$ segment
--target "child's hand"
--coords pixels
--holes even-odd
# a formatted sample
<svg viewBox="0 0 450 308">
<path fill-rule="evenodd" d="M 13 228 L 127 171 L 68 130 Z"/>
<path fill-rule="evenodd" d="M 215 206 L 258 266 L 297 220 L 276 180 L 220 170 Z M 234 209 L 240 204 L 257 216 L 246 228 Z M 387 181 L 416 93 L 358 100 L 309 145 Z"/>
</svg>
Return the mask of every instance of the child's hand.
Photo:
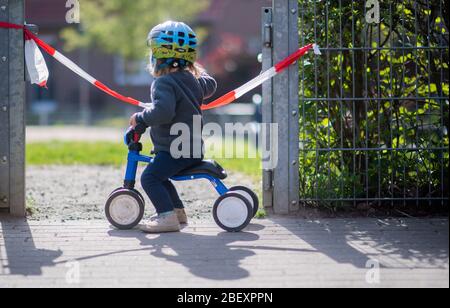
<svg viewBox="0 0 450 308">
<path fill-rule="evenodd" d="M 130 127 L 131 125 L 133 129 L 137 126 L 136 115 L 137 114 L 133 114 L 130 118 Z"/>
</svg>

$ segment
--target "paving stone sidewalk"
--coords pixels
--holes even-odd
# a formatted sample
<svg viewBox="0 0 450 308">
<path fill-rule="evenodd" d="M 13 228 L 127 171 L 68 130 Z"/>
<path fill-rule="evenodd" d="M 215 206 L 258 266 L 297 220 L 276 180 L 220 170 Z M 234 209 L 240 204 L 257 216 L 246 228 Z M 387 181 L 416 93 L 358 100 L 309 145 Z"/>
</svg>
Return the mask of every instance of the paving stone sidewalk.
<svg viewBox="0 0 450 308">
<path fill-rule="evenodd" d="M 136 231 L 120 231 L 112 229 L 103 221 L 79 221 L 62 223 L 54 222 L 14 220 L 0 216 L 0 287 L 449 287 L 449 234 L 448 219 L 326 219 L 313 221 L 300 219 L 278 218 L 255 220 L 243 233 L 224 233 L 210 220 L 193 222 L 180 233 L 157 235 L 146 235 Z"/>
</svg>

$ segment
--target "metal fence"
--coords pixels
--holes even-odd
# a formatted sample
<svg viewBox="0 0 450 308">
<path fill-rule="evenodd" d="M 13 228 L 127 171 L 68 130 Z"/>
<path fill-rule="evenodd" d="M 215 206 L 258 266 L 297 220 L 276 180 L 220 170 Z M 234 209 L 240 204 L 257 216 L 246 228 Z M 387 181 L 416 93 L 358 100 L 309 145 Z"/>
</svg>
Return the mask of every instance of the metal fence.
<svg viewBox="0 0 450 308">
<path fill-rule="evenodd" d="M 299 37 L 301 46 L 313 41 L 320 45 L 323 55 L 319 57 L 308 57 L 299 62 L 300 82 L 300 133 L 299 178 L 301 204 L 310 205 L 319 204 L 334 207 L 351 204 L 400 205 L 446 205 L 448 198 L 449 139 L 447 130 L 449 121 L 449 80 L 448 9 L 444 0 L 347 1 L 343 0 L 322 1 L 299 0 Z"/>
</svg>

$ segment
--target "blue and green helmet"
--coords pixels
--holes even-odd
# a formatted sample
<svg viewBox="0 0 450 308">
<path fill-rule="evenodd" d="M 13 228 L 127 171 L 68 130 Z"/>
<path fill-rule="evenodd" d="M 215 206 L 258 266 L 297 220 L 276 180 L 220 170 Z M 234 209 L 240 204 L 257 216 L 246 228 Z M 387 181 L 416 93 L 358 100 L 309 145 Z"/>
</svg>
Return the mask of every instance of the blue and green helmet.
<svg viewBox="0 0 450 308">
<path fill-rule="evenodd" d="M 156 59 L 172 59 L 186 61 L 190 63 L 195 63 L 197 56 L 197 48 L 198 42 L 196 34 L 189 26 L 182 22 L 167 21 L 154 27 L 150 32 L 147 39 L 147 44 L 151 49 L 152 63 L 156 62 Z"/>
</svg>

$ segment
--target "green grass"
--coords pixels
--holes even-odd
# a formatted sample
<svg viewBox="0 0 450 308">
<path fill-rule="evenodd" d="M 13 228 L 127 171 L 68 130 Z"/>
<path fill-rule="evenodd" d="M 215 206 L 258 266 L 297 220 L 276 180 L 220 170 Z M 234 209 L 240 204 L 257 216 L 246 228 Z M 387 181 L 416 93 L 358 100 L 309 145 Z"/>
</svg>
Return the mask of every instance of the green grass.
<svg viewBox="0 0 450 308">
<path fill-rule="evenodd" d="M 106 142 L 79 142 L 53 141 L 51 142 L 40 142 L 27 144 L 26 149 L 26 161 L 28 165 L 107 165 L 120 166 L 126 163 L 127 149 L 122 143 Z M 246 159 L 215 159 L 227 170 L 244 173 L 255 178 L 260 176 L 260 159 Z M 142 153 L 149 153 L 151 148 L 150 144 L 144 142 L 144 149 Z"/>
<path fill-rule="evenodd" d="M 26 161 L 28 165 L 74 165 L 78 164 L 89 165 L 113 165 L 118 166 L 124 164 L 126 160 L 126 150 L 125 146 L 116 143 L 104 142 L 97 142 L 93 143 L 83 142 L 66 142 L 55 141 L 51 142 L 43 142 L 26 144 Z"/>
<path fill-rule="evenodd" d="M 231 170 L 233 171 L 242 173 L 253 177 L 259 177 L 261 173 L 260 166 L 260 161 L 257 159 L 216 159 L 217 162 L 226 170 Z"/>
</svg>

